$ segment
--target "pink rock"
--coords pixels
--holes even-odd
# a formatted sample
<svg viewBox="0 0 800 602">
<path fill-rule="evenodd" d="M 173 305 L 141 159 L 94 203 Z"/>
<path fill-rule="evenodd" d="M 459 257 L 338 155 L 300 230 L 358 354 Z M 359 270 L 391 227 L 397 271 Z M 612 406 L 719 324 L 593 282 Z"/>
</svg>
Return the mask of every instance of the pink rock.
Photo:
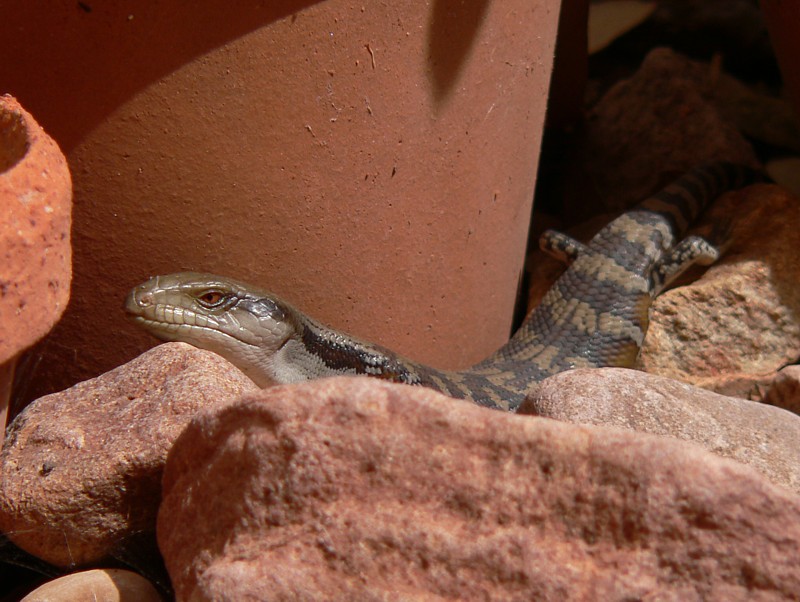
<svg viewBox="0 0 800 602">
<path fill-rule="evenodd" d="M 163 600 L 153 585 L 139 575 L 130 571 L 118 569 L 95 569 L 71 574 L 49 581 L 24 597 L 20 602 L 159 602 Z"/>
<path fill-rule="evenodd" d="M 161 474 L 168 450 L 194 413 L 202 408 L 224 404 L 244 393 L 259 390 L 248 378 L 219 356 L 181 343 L 165 343 L 109 373 L 32 402 L 10 425 L 0 458 L 0 528 L 17 546 L 59 567 L 79 565 L 101 559 L 130 535 L 153 530 L 161 492 Z"/>
<path fill-rule="evenodd" d="M 712 453 L 750 465 L 772 481 L 800 493 L 800 416 L 769 405 L 722 395 L 670 379 L 632 370 L 616 368 L 603 368 L 598 370 L 578 369 L 558 374 L 543 381 L 534 394 L 530 395 L 519 409 L 519 413 L 536 415 L 577 424 L 616 427 L 638 432 L 672 437 L 699 444 Z"/>
<path fill-rule="evenodd" d="M 195 418 L 171 450 L 164 473 L 164 497 L 158 518 L 158 540 L 179 600 L 303 599 L 536 600 L 594 599 L 725 600 L 791 600 L 800 589 L 800 498 L 745 467 L 682 442 L 607 428 L 570 425 L 546 419 L 493 412 L 425 390 L 364 379 L 342 378 L 268 389 Z"/>
<path fill-rule="evenodd" d="M 590 111 L 586 119 L 585 138 L 576 145 L 578 157 L 566 182 L 565 214 L 581 220 L 600 212 L 618 212 L 643 199 L 660 188 L 676 175 L 703 164 L 724 160 L 755 165 L 756 160 L 752 149 L 733 122 L 717 104 L 719 68 L 690 60 L 667 48 L 658 48 L 651 51 L 633 76 L 614 85 Z"/>
<path fill-rule="evenodd" d="M 656 299 L 651 309 L 651 322 L 638 364 L 643 370 L 740 397 L 753 396 L 756 388 L 771 379 L 780 368 L 800 357 L 800 289 L 796 286 L 800 278 L 800 229 L 800 199 L 777 186 L 757 185 L 723 196 L 710 209 L 705 223 L 712 224 L 733 217 L 733 243 L 723 258 L 694 281 L 665 292 Z"/>
</svg>

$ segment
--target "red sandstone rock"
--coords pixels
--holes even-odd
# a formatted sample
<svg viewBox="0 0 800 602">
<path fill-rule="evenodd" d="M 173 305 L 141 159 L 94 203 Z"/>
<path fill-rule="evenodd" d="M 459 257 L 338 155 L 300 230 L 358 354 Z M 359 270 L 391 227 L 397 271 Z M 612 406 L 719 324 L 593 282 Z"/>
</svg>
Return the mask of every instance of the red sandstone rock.
<svg viewBox="0 0 800 602">
<path fill-rule="evenodd" d="M 574 173 L 568 178 L 565 214 L 579 219 L 601 212 L 618 212 L 643 199 L 667 183 L 672 177 L 700 165 L 722 160 L 755 164 L 755 155 L 732 121 L 715 104 L 717 72 L 713 66 L 692 61 L 666 48 L 650 51 L 635 75 L 613 86 L 593 108 L 587 117 L 584 140 L 580 141 L 577 152 L 580 158 L 573 167 Z"/>
<path fill-rule="evenodd" d="M 606 368 L 598 370 L 578 369 L 558 374 L 542 382 L 535 393 L 529 396 L 520 408 L 519 413 L 532 414 L 572 423 L 616 427 L 637 432 L 668 436 L 699 444 L 711 452 L 752 466 L 773 482 L 800 493 L 800 416 L 776 407 L 733 397 L 728 397 L 670 379 L 633 370 Z"/>
<path fill-rule="evenodd" d="M 164 473 L 164 499 L 158 516 L 158 538 L 179 600 L 354 600 L 403 599 L 436 600 L 632 600 L 791 600 L 800 589 L 800 497 L 772 484 L 749 467 L 713 455 L 685 442 L 607 428 L 569 425 L 552 420 L 494 412 L 426 390 L 368 380 L 343 378 L 269 389 L 195 418 L 171 450 Z"/>
<path fill-rule="evenodd" d="M 0 529 L 22 549 L 58 566 L 80 565 L 103 558 L 128 535 L 153 530 L 160 496 L 162 468 L 169 448 L 195 412 L 200 409 L 229 402 L 233 398 L 258 389 L 248 378 L 219 356 L 181 343 L 165 343 L 107 374 L 32 402 L 11 424 L 0 457 Z"/>
<path fill-rule="evenodd" d="M 139 575 L 130 571 L 118 569 L 95 569 L 71 574 L 49 581 L 24 597 L 20 602 L 159 602 L 163 600 L 153 585 Z"/>
</svg>

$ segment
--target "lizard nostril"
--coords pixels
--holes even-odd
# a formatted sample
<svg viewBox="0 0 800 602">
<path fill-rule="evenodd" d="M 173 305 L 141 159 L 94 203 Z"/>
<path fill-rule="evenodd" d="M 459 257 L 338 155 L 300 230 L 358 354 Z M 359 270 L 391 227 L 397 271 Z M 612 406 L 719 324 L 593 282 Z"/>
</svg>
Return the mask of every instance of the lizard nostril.
<svg viewBox="0 0 800 602">
<path fill-rule="evenodd" d="M 137 296 L 137 302 L 140 306 L 144 307 L 153 305 L 153 295 L 151 291 L 145 291 Z"/>
</svg>

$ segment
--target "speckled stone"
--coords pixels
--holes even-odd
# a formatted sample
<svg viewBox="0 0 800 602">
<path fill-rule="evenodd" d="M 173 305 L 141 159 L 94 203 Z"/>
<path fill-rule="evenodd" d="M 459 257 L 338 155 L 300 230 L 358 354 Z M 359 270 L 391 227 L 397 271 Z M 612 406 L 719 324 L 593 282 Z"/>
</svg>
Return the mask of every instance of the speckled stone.
<svg viewBox="0 0 800 602">
<path fill-rule="evenodd" d="M 20 547 L 46 561 L 61 566 L 79 565 L 103 558 L 133 534 L 153 532 L 161 491 L 161 476 L 166 454 L 177 437 L 197 410 L 223 404 L 259 388 L 231 364 L 214 354 L 180 343 L 167 343 L 159 346 L 115 370 L 61 392 L 35 400 L 10 424 L 0 457 L 0 529 Z"/>
<path fill-rule="evenodd" d="M 670 379 L 632 370 L 616 368 L 578 369 L 558 374 L 543 381 L 535 392 L 520 407 L 519 413 L 542 416 L 572 423 L 616 427 L 638 432 L 667 436 L 699 444 L 711 452 L 750 465 L 775 483 L 800 493 L 800 416 L 770 405 L 722 395 Z"/>
<path fill-rule="evenodd" d="M 772 484 L 753 469 L 674 439 L 492 411 L 427 390 L 366 379 L 339 378 L 264 390 L 223 408 L 199 414 L 174 444 L 164 472 L 164 497 L 158 519 L 158 540 L 179 600 L 258 599 L 266 594 L 274 600 L 636 600 L 792 600 L 800 589 L 800 497 Z"/>
</svg>

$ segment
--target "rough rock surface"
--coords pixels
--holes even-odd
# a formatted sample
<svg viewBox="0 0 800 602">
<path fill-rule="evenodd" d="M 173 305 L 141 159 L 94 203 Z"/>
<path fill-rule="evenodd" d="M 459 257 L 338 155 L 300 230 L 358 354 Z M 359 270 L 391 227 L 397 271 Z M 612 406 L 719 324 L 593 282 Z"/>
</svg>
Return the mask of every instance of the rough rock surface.
<svg viewBox="0 0 800 602">
<path fill-rule="evenodd" d="M 163 599 L 152 584 L 139 575 L 130 571 L 118 569 L 96 569 L 70 574 L 50 581 L 37 588 L 24 597 L 20 602 L 161 602 Z"/>
<path fill-rule="evenodd" d="M 158 539 L 179 600 L 319 600 L 489 600 L 634 600 L 790 600 L 800 589 L 800 498 L 743 465 L 716 456 L 686 442 L 608 428 L 571 425 L 542 418 L 494 412 L 426 390 L 365 379 L 342 378 L 268 389 L 219 410 L 200 413 L 174 444 L 164 472 L 164 499 L 158 515 Z"/>
<path fill-rule="evenodd" d="M 706 221 L 713 223 L 733 217 L 733 242 L 723 258 L 694 282 L 665 292 L 656 299 L 651 309 L 651 321 L 638 366 L 650 373 L 658 374 L 741 397 L 752 396 L 756 385 L 770 381 L 781 367 L 797 360 L 800 354 L 800 255 L 797 251 L 800 246 L 800 199 L 777 186 L 757 185 L 723 196 L 710 209 Z"/>
<path fill-rule="evenodd" d="M 666 378 L 619 368 L 579 369 L 558 374 L 543 381 L 534 394 L 530 395 L 519 409 L 520 414 L 532 414 L 572 423 L 616 427 L 639 432 L 668 436 L 696 443 L 716 454 L 750 465 L 772 481 L 800 493 L 800 417 L 785 410 L 761 403 L 725 396 Z"/>
<path fill-rule="evenodd" d="M 767 390 L 763 400 L 766 403 L 800 414 L 800 365 L 791 365 L 781 369 Z"/>
<path fill-rule="evenodd" d="M 10 425 L 0 458 L 0 528 L 19 547 L 51 563 L 61 566 L 81 565 L 101 558 L 129 535 L 153 529 L 161 490 L 161 476 L 168 449 L 193 415 L 201 408 L 222 404 L 258 388 L 238 370 L 217 355 L 180 343 L 162 344 L 121 367 L 59 393 L 40 398 L 27 407 Z"/>
<path fill-rule="evenodd" d="M 651 50 L 634 76 L 615 84 L 592 109 L 587 117 L 584 138 L 579 144 L 573 173 L 566 179 L 566 214 L 582 220 L 595 213 L 618 212 L 643 199 L 667 183 L 674 176 L 700 165 L 720 160 L 756 164 L 754 152 L 733 123 L 716 105 L 718 68 L 690 60 L 666 48 Z"/>
<path fill-rule="evenodd" d="M 72 192 L 70 176 L 66 161 L 57 145 L 11 96 L 3 95 L 0 99 L 0 365 L 12 358 L 47 333 L 62 314 L 68 301 L 71 277 L 71 256 L 70 233 Z"/>
</svg>

